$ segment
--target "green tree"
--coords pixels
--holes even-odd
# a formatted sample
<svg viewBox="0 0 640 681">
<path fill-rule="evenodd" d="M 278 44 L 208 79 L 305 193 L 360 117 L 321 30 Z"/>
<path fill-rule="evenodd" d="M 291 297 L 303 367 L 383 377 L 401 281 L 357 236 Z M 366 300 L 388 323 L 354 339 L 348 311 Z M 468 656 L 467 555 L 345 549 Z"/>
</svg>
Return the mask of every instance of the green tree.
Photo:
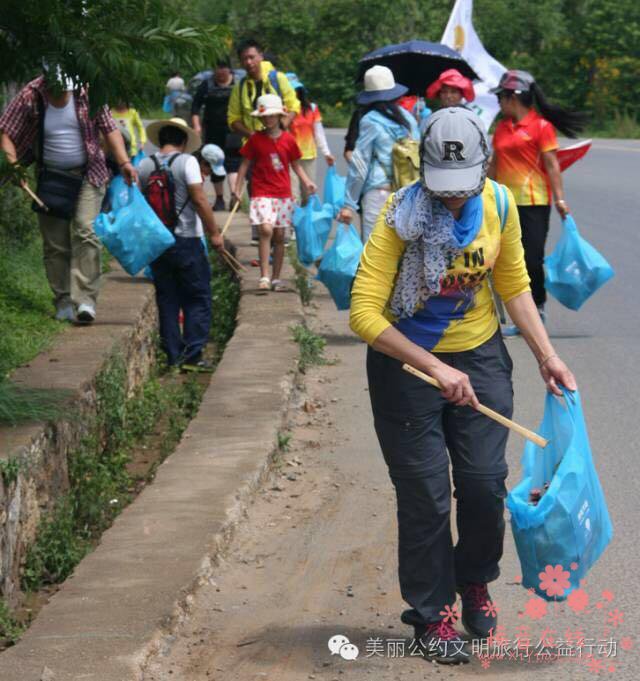
<svg viewBox="0 0 640 681">
<path fill-rule="evenodd" d="M 177 0 L 101 0 L 95 3 L 84 0 L 4 0 L 0 19 L 0 83 L 22 82 L 41 71 L 43 61 L 91 86 L 91 104 L 93 108 L 122 99 L 139 104 L 165 81 L 168 69 L 197 70 L 227 49 L 227 29 L 203 22 L 188 5 Z"/>
</svg>

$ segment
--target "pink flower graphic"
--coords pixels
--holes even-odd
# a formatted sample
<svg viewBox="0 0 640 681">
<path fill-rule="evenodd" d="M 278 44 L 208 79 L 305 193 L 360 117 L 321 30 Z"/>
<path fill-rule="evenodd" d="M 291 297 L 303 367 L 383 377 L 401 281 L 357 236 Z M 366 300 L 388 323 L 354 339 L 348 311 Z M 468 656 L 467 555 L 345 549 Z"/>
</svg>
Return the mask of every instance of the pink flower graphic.
<svg viewBox="0 0 640 681">
<path fill-rule="evenodd" d="M 615 627 L 625 622 L 624 621 L 624 613 L 617 608 L 608 613 L 608 623 Z"/>
<path fill-rule="evenodd" d="M 604 670 L 604 662 L 601 660 L 590 655 L 587 660 L 586 665 L 592 673 L 598 673 Z"/>
<path fill-rule="evenodd" d="M 603 599 L 609 602 L 613 601 L 614 595 L 610 590 L 604 590 L 601 595 Z"/>
<path fill-rule="evenodd" d="M 623 637 L 620 641 L 620 645 L 622 649 L 626 651 L 630 651 L 633 647 L 634 643 L 632 638 L 630 637 Z"/>
<path fill-rule="evenodd" d="M 611 673 L 615 672 L 615 666 L 611 664 L 611 665 L 608 666 L 607 671 Z"/>
<path fill-rule="evenodd" d="M 570 586 L 569 578 L 570 572 L 563 570 L 562 565 L 550 566 L 552 565 L 546 565 L 544 572 L 539 573 L 540 583 L 540 589 L 546 592 L 547 596 L 551 597 L 556 596 L 562 596 Z"/>
<path fill-rule="evenodd" d="M 529 599 L 525 606 L 525 612 L 530 618 L 535 620 L 542 619 L 547 613 L 547 602 L 542 599 L 538 597 L 533 598 Z"/>
<path fill-rule="evenodd" d="M 480 661 L 483 669 L 487 669 L 491 666 L 491 662 L 490 661 L 487 657 L 483 657 Z"/>
<path fill-rule="evenodd" d="M 485 611 L 485 616 L 488 617 L 490 616 L 495 617 L 500 609 L 496 604 L 489 600 L 482 606 L 482 610 Z"/>
<path fill-rule="evenodd" d="M 550 647 L 555 645 L 555 637 L 556 631 L 546 626 L 541 633 L 539 638 L 539 642 L 544 646 L 550 646 Z"/>
<path fill-rule="evenodd" d="M 589 597 L 586 591 L 582 589 L 577 589 L 572 591 L 567 598 L 567 605 L 575 612 L 579 612 L 584 611 L 589 603 Z"/>
<path fill-rule="evenodd" d="M 570 565 L 570 569 L 573 571 L 577 570 L 578 568 L 578 563 L 576 562 L 572 562 Z"/>
<path fill-rule="evenodd" d="M 459 616 L 456 604 L 452 605 L 454 606 L 446 605 L 444 606 L 444 610 L 439 612 L 440 615 L 443 616 L 445 622 L 453 624 L 458 620 Z"/>
</svg>

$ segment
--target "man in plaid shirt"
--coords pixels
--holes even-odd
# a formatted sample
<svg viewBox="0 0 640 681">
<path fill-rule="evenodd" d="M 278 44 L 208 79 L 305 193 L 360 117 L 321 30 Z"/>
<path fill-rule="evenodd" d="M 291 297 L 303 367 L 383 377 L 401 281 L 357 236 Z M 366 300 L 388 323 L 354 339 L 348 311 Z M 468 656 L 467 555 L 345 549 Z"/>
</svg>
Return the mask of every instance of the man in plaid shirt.
<svg viewBox="0 0 640 681">
<path fill-rule="evenodd" d="M 82 175 L 83 181 L 73 219 L 65 220 L 42 213 L 38 214 L 44 249 L 44 262 L 48 280 L 55 297 L 56 319 L 88 323 L 93 322 L 101 275 L 100 243 L 94 232 L 93 223 L 99 211 L 109 178 L 109 173 L 100 141 L 100 134 L 115 158 L 125 179 L 129 184 L 137 180 L 137 175 L 126 152 L 122 135 L 106 106 L 100 108 L 92 119 L 89 113 L 89 105 L 86 88 L 68 89 L 56 96 L 47 85 L 48 73 L 28 83 L 9 104 L 0 118 L 0 144 L 9 162 L 27 165 L 33 161 L 40 127 L 40 111 L 44 111 L 43 159 L 39 159 L 45 166 Z"/>
</svg>

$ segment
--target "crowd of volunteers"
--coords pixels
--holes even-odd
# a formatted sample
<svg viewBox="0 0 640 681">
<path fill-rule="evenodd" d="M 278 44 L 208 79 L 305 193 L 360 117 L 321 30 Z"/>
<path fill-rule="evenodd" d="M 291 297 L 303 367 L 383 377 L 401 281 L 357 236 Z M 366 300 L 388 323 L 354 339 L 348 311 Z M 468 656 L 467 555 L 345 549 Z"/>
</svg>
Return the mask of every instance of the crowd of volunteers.
<svg viewBox="0 0 640 681">
<path fill-rule="evenodd" d="M 554 349 L 545 329 L 544 251 L 552 202 L 563 218 L 569 213 L 558 163 L 556 129 L 573 136 L 584 122 L 581 116 L 550 104 L 529 72 L 507 71 L 496 90 L 502 114 L 492 141 L 479 118 L 465 105 L 474 100 L 474 84 L 455 69 L 446 69 L 424 94 L 438 110 L 434 112 L 396 80 L 390 68 L 377 65 L 366 71 L 343 151 L 348 163 L 344 203 L 336 219 L 350 225 L 360 216 L 364 249 L 352 291 L 350 318 L 352 330 L 368 343 L 367 372 L 375 429 L 397 498 L 399 534 L 399 578 L 402 596 L 410 607 L 401 616 L 438 662 L 465 662 L 464 639 L 442 611 L 462 594 L 462 623 L 473 636 L 486 637 L 497 624 L 497 614 L 487 611 L 488 583 L 497 579 L 503 549 L 507 430 L 474 410 L 479 402 L 510 418 L 513 410 L 512 363 L 502 335 L 522 335 L 538 363 L 542 378 L 551 392 L 576 388 L 575 378 Z M 211 275 L 205 236 L 214 250 L 224 251 L 224 242 L 213 211 L 235 208 L 248 184 L 249 216 L 259 253 L 258 291 L 286 291 L 281 268 L 295 208 L 315 193 L 318 155 L 331 167 L 335 161 L 324 132 L 320 110 L 297 75 L 277 70 L 256 41 L 240 43 L 236 54 L 247 75 L 237 78 L 228 59 L 221 59 L 195 92 L 189 123 L 177 117 L 143 126 L 138 113 L 125 100 L 89 116 L 88 89 L 69 84 L 61 95 L 53 95 L 49 72 L 26 84 L 0 117 L 1 146 L 11 163 L 37 160 L 39 190 L 54 204 L 56 192 L 65 194 L 56 213 L 38 213 L 47 276 L 54 295 L 57 319 L 88 323 L 94 321 L 101 276 L 100 244 L 92 228 L 110 178 L 107 163 L 129 184 L 137 183 L 175 238 L 175 243 L 151 264 L 163 345 L 169 366 L 196 371 L 210 370 L 203 354 L 211 323 Z M 420 160 L 410 182 L 399 182 L 393 153 L 400 143 Z M 401 369 L 405 362 L 439 380 L 440 392 Z M 501 333 L 493 293 L 503 300 L 513 324 Z M 457 504 L 458 542 L 452 542 L 450 465 Z M 177 72 L 166 83 L 167 98 L 185 91 L 185 82 Z M 159 150 L 133 165 L 148 139 Z M 214 184 L 216 197 L 212 207 L 203 191 L 206 177 Z M 171 203 L 161 215 L 168 185 Z M 231 203 L 224 200 L 225 178 Z"/>
</svg>

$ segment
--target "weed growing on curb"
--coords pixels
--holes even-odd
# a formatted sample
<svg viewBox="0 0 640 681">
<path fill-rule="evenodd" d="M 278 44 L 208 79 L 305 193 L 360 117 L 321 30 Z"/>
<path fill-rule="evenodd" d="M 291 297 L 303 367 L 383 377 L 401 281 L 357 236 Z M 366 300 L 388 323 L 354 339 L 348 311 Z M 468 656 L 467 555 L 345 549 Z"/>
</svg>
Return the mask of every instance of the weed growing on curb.
<svg viewBox="0 0 640 681">
<path fill-rule="evenodd" d="M 15 457 L 13 457 L 6 460 L 0 460 L 0 475 L 5 486 L 9 486 L 17 481 L 21 467 L 21 463 L 19 459 Z"/>
<path fill-rule="evenodd" d="M 0 425 L 14 425 L 25 422 L 34 421 L 45 421 L 54 420 L 60 417 L 64 410 L 64 402 L 68 396 L 67 392 L 59 390 L 36 389 L 19 387 L 6 380 L 0 378 Z"/>
<path fill-rule="evenodd" d="M 277 436 L 277 447 L 279 452 L 284 453 L 289 451 L 291 447 L 292 434 L 287 432 L 278 431 Z"/>
<path fill-rule="evenodd" d="M 299 344 L 300 350 L 300 356 L 298 362 L 298 369 L 304 374 L 308 366 L 315 365 L 323 365 L 328 363 L 324 355 L 324 349 L 326 345 L 326 340 L 309 329 L 303 324 L 299 324 L 291 327 L 294 341 Z"/>
<path fill-rule="evenodd" d="M 13 645 L 19 638 L 24 631 L 24 627 L 14 620 L 5 602 L 0 599 L 0 640 Z"/>
<path fill-rule="evenodd" d="M 309 306 L 313 295 L 313 287 L 310 281 L 310 275 L 308 271 L 299 261 L 297 255 L 296 244 L 292 242 L 288 248 L 288 256 L 295 273 L 295 277 L 294 282 L 295 286 L 298 291 L 303 306 Z"/>
</svg>

